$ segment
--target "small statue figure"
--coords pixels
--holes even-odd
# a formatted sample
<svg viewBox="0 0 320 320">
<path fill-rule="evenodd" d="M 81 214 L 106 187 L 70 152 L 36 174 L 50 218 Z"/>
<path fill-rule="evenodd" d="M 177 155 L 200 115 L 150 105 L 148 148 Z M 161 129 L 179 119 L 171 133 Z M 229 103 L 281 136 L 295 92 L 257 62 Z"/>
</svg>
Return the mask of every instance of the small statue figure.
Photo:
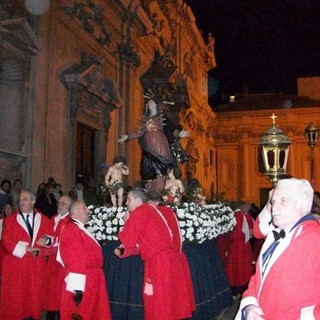
<svg viewBox="0 0 320 320">
<path fill-rule="evenodd" d="M 121 156 L 116 156 L 113 161 L 113 165 L 109 168 L 105 177 L 105 182 L 109 189 L 112 205 L 115 207 L 121 207 L 123 204 L 124 185 L 122 181 L 122 176 L 125 175 L 129 175 L 129 169 L 126 164 L 126 160 L 125 158 Z"/>
<path fill-rule="evenodd" d="M 165 194 L 163 198 L 168 203 L 179 203 L 184 192 L 184 188 L 182 183 L 180 179 L 179 179 L 181 175 L 180 171 L 176 168 L 169 168 L 167 172 L 167 181 L 166 181 L 164 190 Z"/>
</svg>

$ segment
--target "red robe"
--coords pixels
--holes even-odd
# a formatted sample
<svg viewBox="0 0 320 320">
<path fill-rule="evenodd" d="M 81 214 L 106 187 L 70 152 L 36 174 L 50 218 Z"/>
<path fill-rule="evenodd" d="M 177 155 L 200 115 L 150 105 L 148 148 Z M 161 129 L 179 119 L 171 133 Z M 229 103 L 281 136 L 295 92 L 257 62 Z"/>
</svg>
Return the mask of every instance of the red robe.
<svg viewBox="0 0 320 320">
<path fill-rule="evenodd" d="M 304 320 L 320 319 L 320 248 L 318 244 L 320 243 L 320 228 L 318 222 L 309 220 L 302 223 L 289 233 L 286 229 L 286 237 L 280 240 L 279 244 L 274 252 L 266 269 L 264 278 L 261 273 L 262 265 L 262 255 L 269 247 L 274 240 L 272 233 L 268 235 L 264 244 L 256 266 L 256 274 L 251 278 L 248 290 L 244 293 L 236 319 L 241 320 L 240 312 L 243 308 L 251 304 L 261 307 L 264 313 L 263 319 L 268 320 L 295 320 L 299 319 Z"/>
<path fill-rule="evenodd" d="M 185 256 L 181 249 L 181 238 L 178 223 L 174 213 L 169 207 L 157 207 L 161 214 L 158 213 L 154 207 L 148 204 L 143 204 L 130 214 L 130 217 L 121 231 L 118 236 L 125 248 L 135 248 L 139 244 L 139 250 L 142 258 L 145 262 L 144 267 L 144 290 L 143 294 L 144 304 L 144 312 L 146 320 L 169 320 L 187 318 L 191 317 L 195 307 L 194 296 L 189 267 Z"/>
<path fill-rule="evenodd" d="M 65 274 L 65 270 L 63 266 L 56 259 L 57 252 L 58 246 L 60 239 L 60 235 L 61 231 L 70 219 L 69 213 L 60 219 L 60 215 L 58 214 L 49 220 L 54 224 L 54 242 L 50 254 L 46 263 L 45 272 L 45 282 L 46 298 L 44 301 L 44 310 L 56 311 L 60 310 L 60 305 L 62 286 L 64 282 Z"/>
<path fill-rule="evenodd" d="M 42 300 L 47 294 L 44 290 L 44 277 L 45 259 L 42 253 L 35 257 L 24 249 L 26 245 L 40 248 L 35 244 L 43 234 L 53 235 L 49 219 L 40 213 L 36 213 L 34 217 L 34 222 L 33 239 L 32 243 L 25 223 L 21 215 L 17 212 L 6 217 L 3 230 L 1 243 L 8 254 L 3 259 L 1 290 L 1 319 L 6 320 L 20 320 L 31 316 L 35 319 L 40 319 L 40 315 L 42 310 Z"/>
<path fill-rule="evenodd" d="M 254 272 L 253 259 L 253 253 L 249 239 L 245 240 L 245 234 L 243 228 L 244 219 L 246 219 L 248 228 L 250 228 L 250 220 L 248 224 L 246 215 L 240 210 L 235 210 L 235 217 L 237 222 L 235 227 L 230 234 L 229 239 L 228 251 L 226 259 L 226 272 L 228 280 L 230 286 L 246 286 Z"/>
<path fill-rule="evenodd" d="M 83 320 L 107 320 L 111 319 L 108 296 L 107 294 L 105 277 L 102 269 L 103 261 L 102 251 L 100 246 L 97 241 L 93 238 L 80 222 L 74 220 L 70 220 L 63 229 L 60 235 L 59 253 L 65 266 L 65 279 L 62 290 L 61 299 L 61 306 L 60 310 L 61 320 L 70 320 L 72 315 L 76 310 L 75 302 L 73 300 L 74 290 L 79 290 L 83 291 L 83 298 L 78 308 L 78 312 L 82 317 Z M 76 282 L 72 283 L 73 279 Z"/>
</svg>

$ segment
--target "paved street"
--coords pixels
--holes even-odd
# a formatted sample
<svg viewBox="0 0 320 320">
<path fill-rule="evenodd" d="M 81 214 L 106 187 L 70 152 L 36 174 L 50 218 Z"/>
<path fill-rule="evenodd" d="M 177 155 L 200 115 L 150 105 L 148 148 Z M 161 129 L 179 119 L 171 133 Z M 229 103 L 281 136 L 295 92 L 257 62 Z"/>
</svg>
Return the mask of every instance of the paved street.
<svg viewBox="0 0 320 320">
<path fill-rule="evenodd" d="M 239 299 L 235 300 L 233 305 L 230 307 L 226 309 L 221 313 L 217 319 L 218 320 L 234 320 L 234 318 L 237 312 L 240 301 L 240 297 Z"/>
</svg>

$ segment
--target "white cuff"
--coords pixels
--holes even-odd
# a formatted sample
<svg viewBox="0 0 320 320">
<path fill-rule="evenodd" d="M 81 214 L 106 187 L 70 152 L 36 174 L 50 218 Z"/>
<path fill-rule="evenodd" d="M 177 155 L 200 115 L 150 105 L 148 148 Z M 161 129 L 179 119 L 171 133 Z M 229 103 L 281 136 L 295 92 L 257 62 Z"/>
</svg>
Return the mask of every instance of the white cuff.
<svg viewBox="0 0 320 320">
<path fill-rule="evenodd" d="M 13 251 L 13 255 L 19 258 L 21 258 L 25 255 L 26 251 L 26 247 L 27 247 L 29 243 L 24 241 L 19 241 L 15 247 Z"/>
<path fill-rule="evenodd" d="M 314 312 L 313 312 L 315 308 L 315 304 L 314 306 L 306 307 L 301 309 L 300 318 L 300 320 L 315 320 L 316 318 L 314 316 Z"/>
<path fill-rule="evenodd" d="M 74 290 L 78 290 L 84 292 L 85 290 L 86 279 L 86 275 L 82 274 L 74 273 L 70 272 L 65 279 L 66 284 L 66 290 L 72 292 L 72 293 L 76 291 Z"/>
<path fill-rule="evenodd" d="M 241 301 L 237 314 L 235 318 L 235 320 L 240 320 L 242 319 L 241 315 L 242 309 L 246 307 L 247 306 L 252 305 L 259 306 L 259 305 L 256 298 L 252 296 L 250 296 L 243 298 Z"/>
</svg>

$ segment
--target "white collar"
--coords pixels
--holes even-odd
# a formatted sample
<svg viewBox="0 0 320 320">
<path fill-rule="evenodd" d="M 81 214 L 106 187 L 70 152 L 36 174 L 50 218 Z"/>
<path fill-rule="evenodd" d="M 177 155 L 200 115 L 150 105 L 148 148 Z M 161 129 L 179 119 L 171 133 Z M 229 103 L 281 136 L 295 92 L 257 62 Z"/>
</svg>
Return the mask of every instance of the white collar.
<svg viewBox="0 0 320 320">
<path fill-rule="evenodd" d="M 29 212 L 31 213 L 27 213 L 21 212 L 23 215 L 24 216 L 30 215 L 30 217 L 33 213 L 33 211 Z"/>
</svg>

